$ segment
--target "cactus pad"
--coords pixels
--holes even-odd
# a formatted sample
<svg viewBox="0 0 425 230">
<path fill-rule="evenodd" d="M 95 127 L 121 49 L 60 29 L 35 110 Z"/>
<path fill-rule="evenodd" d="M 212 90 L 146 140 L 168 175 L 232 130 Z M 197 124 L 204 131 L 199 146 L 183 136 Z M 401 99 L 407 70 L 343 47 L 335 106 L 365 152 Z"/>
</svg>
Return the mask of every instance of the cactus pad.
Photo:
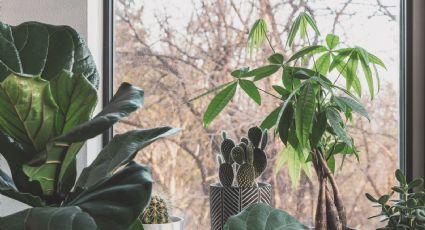
<svg viewBox="0 0 425 230">
<path fill-rule="evenodd" d="M 255 149 L 252 143 L 249 143 L 249 144 L 246 149 L 245 155 L 245 159 L 247 163 L 252 164 L 253 164 L 254 158 L 254 149 Z"/>
<path fill-rule="evenodd" d="M 249 144 L 249 140 L 245 137 L 242 137 L 240 140 L 240 142 L 245 144 L 248 145 Z"/>
<path fill-rule="evenodd" d="M 227 187 L 231 187 L 234 179 L 234 172 L 231 164 L 227 163 L 224 163 L 219 166 L 219 178 L 222 185 L 222 186 Z"/>
<path fill-rule="evenodd" d="M 264 171 L 267 165 L 267 157 L 264 151 L 258 148 L 255 148 L 254 153 L 254 159 L 253 164 L 255 171 L 255 178 L 258 178 Z"/>
<path fill-rule="evenodd" d="M 239 164 L 243 164 L 244 160 L 245 151 L 243 147 L 239 146 L 235 146 L 232 150 L 231 153 L 232 157 L 235 162 Z"/>
<path fill-rule="evenodd" d="M 260 149 L 264 151 L 268 141 L 268 134 L 267 129 L 265 129 L 262 134 L 261 142 L 260 147 Z"/>
<path fill-rule="evenodd" d="M 256 148 L 259 147 L 260 142 L 262 137 L 262 130 L 258 127 L 255 126 L 255 127 L 250 128 L 248 131 L 248 138 Z"/>
<path fill-rule="evenodd" d="M 166 201 L 162 198 L 160 196 L 154 195 L 152 197 L 149 205 L 143 212 L 139 217 L 143 224 L 161 224 L 168 223 L 169 221 L 168 210 Z"/>
<path fill-rule="evenodd" d="M 245 163 L 241 165 L 237 173 L 237 175 L 236 177 L 239 187 L 243 187 L 243 188 L 247 187 L 251 187 L 254 185 L 255 179 L 255 170 L 253 165 L 251 164 Z"/>
<path fill-rule="evenodd" d="M 224 139 L 221 144 L 221 152 L 223 156 L 226 163 L 232 163 L 231 155 L 231 151 L 234 146 L 235 146 L 234 142 L 230 139 Z"/>
</svg>

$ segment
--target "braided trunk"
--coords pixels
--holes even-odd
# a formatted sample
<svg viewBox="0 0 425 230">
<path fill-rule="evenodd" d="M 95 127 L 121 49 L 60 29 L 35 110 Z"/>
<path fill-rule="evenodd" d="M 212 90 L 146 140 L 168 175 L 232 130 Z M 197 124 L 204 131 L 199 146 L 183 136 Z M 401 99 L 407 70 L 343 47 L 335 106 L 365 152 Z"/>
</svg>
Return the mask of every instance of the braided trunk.
<svg viewBox="0 0 425 230">
<path fill-rule="evenodd" d="M 347 230 L 347 221 L 346 214 L 342 199 L 337 185 L 334 177 L 327 165 L 326 161 L 321 151 L 315 148 L 312 152 L 314 158 L 313 163 L 320 185 L 317 206 L 315 220 L 315 224 L 316 230 Z"/>
</svg>

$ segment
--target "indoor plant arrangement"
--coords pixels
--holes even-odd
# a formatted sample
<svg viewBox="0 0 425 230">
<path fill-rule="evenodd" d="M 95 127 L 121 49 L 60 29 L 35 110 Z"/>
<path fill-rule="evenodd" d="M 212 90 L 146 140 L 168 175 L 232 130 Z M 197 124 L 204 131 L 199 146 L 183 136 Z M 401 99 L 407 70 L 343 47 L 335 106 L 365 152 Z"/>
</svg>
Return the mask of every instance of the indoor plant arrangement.
<svg viewBox="0 0 425 230">
<path fill-rule="evenodd" d="M 153 195 L 149 204 L 138 218 L 142 222 L 144 230 L 183 230 L 183 219 L 179 217 L 171 216 L 169 214 L 171 210 L 169 202 L 166 201 L 166 199 L 158 195 Z"/>
<path fill-rule="evenodd" d="M 371 97 L 373 98 L 379 81 L 376 70 L 374 75 L 371 71 L 379 66 L 386 68 L 382 61 L 374 55 L 360 47 L 339 47 L 339 37 L 333 34 L 328 34 L 324 40 L 325 45 L 311 44 L 309 36 L 310 27 L 316 36 L 320 36 L 319 30 L 313 18 L 307 13 L 301 12 L 296 18 L 288 34 L 287 47 L 292 47 L 298 34 L 304 42 L 301 49 L 285 60 L 284 55 L 276 51 L 267 34 L 267 26 L 265 21 L 260 19 L 255 22 L 249 34 L 248 41 L 249 53 L 267 42 L 273 54 L 268 57 L 268 64 L 251 70 L 246 67 L 234 70 L 231 74 L 233 79 L 226 83 L 211 89 L 193 99 L 197 99 L 210 93 L 218 91 L 206 109 L 203 120 L 206 127 L 222 111 L 233 97 L 238 86 L 257 103 L 261 104 L 260 90 L 255 83 L 264 80 L 281 70 L 281 84 L 273 85 L 272 90 L 261 90 L 269 96 L 281 101 L 280 105 L 269 114 L 261 124 L 261 128 L 266 129 L 276 128 L 274 132 L 279 137 L 282 143 L 286 146 L 279 157 L 281 164 L 288 161 L 289 173 L 295 184 L 299 178 L 300 170 L 308 171 L 313 164 L 320 185 L 315 220 L 315 226 L 317 230 L 338 229 L 347 229 L 347 218 L 341 195 L 333 175 L 335 168 L 335 156 L 339 154 L 344 156 L 351 155 L 358 157 L 353 140 L 347 133 L 346 128 L 354 112 L 368 118 L 368 113 L 359 101 L 358 97 L 362 96 L 362 84 L 358 74 L 360 65 Z M 344 88 L 338 85 L 342 75 L 345 80 Z M 352 89 L 357 96 L 351 93 Z"/>
<path fill-rule="evenodd" d="M 121 85 L 112 99 L 99 114 L 91 118 L 97 99 L 96 89 L 98 85 L 99 76 L 88 48 L 75 30 L 66 26 L 55 26 L 34 22 L 30 22 L 15 26 L 0 24 L 0 123 L 0 152 L 6 160 L 10 168 L 12 178 L 0 169 L 0 193 L 11 198 L 32 206 L 31 208 L 0 218 L 0 228 L 13 230 L 28 229 L 42 230 L 49 229 L 127 229 L 138 224 L 137 217 L 150 200 L 152 181 L 149 168 L 132 160 L 139 149 L 162 137 L 176 133 L 178 129 L 166 126 L 150 129 L 135 130 L 115 136 L 98 155 L 91 165 L 83 170 L 76 182 L 76 155 L 86 140 L 100 134 L 122 118 L 127 116 L 143 104 L 143 90 L 126 83 Z"/>
<path fill-rule="evenodd" d="M 216 156 L 219 164 L 219 175 L 220 183 L 214 183 L 210 185 L 210 210 L 212 230 L 221 230 L 229 217 L 238 213 L 251 204 L 260 202 L 263 203 L 271 204 L 271 184 L 256 181 L 264 171 L 267 165 L 267 157 L 264 151 L 266 147 L 268 140 L 267 130 L 262 130 L 258 127 L 253 127 L 248 130 L 247 138 L 242 136 L 238 145 L 223 132 L 223 140 L 221 144 L 221 153 Z"/>
<path fill-rule="evenodd" d="M 369 218 L 383 217 L 381 221 L 388 222 L 384 228 L 379 228 L 379 230 L 388 229 L 398 230 L 401 229 L 409 230 L 418 229 L 425 229 L 425 191 L 423 190 L 412 192 L 413 189 L 417 190 L 419 188 L 423 185 L 423 179 L 419 178 L 412 181 L 408 182 L 401 170 L 396 170 L 395 175 L 399 185 L 393 187 L 391 192 L 378 198 L 378 199 L 367 193 L 366 196 L 370 201 L 374 203 L 374 206 L 380 208 L 381 212 L 377 215 Z M 397 194 L 396 198 L 392 199 L 395 192 Z"/>
</svg>

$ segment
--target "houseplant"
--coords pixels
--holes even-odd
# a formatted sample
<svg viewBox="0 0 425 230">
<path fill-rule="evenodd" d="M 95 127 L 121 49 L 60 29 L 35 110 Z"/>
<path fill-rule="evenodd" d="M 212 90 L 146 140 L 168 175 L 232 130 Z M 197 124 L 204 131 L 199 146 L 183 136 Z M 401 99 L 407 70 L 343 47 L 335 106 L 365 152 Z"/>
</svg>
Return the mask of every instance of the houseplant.
<svg viewBox="0 0 425 230">
<path fill-rule="evenodd" d="M 252 204 L 240 213 L 228 219 L 228 220 L 224 226 L 223 230 L 267 230 L 304 230 L 311 229 L 301 223 L 289 214 L 282 210 L 273 208 L 266 204 L 262 203 L 256 203 Z"/>
<path fill-rule="evenodd" d="M 217 155 L 217 160 L 219 164 L 219 183 L 214 183 L 210 185 L 210 206 L 211 224 L 213 230 L 221 230 L 229 217 L 238 213 L 251 204 L 260 202 L 263 203 L 271 204 L 271 184 L 256 181 L 264 171 L 267 165 L 267 157 L 264 151 L 266 147 L 268 140 L 267 130 L 262 130 L 258 127 L 251 127 L 248 132 L 248 138 L 242 137 L 238 145 L 223 132 L 223 140 L 221 144 L 221 153 Z"/>
<path fill-rule="evenodd" d="M 76 155 L 86 140 L 100 134 L 143 104 L 143 90 L 126 83 L 121 85 L 112 99 L 99 114 L 91 118 L 92 113 L 97 101 L 96 89 L 99 76 L 88 48 L 75 30 L 66 26 L 55 26 L 34 22 L 30 22 L 15 26 L 0 24 L 0 106 L 0 152 L 6 160 L 10 168 L 12 177 L 0 169 L 0 193 L 11 198 L 32 206 L 31 208 L 0 218 L 0 229 L 18 230 L 25 229 L 128 229 L 137 219 L 139 213 L 149 202 L 152 184 L 149 168 L 132 160 L 138 150 L 160 138 L 174 133 L 179 130 L 168 126 L 149 129 L 134 130 L 115 136 L 112 140 L 98 155 L 91 165 L 83 170 L 76 182 Z"/>
<path fill-rule="evenodd" d="M 250 53 L 267 41 L 272 53 L 267 60 L 269 64 L 253 69 L 246 67 L 234 70 L 231 74 L 233 79 L 226 83 L 211 89 L 193 99 L 197 99 L 208 94 L 219 91 L 209 104 L 204 114 L 203 120 L 205 125 L 209 125 L 226 106 L 233 97 L 238 86 L 251 98 L 257 103 L 261 105 L 261 98 L 260 91 L 280 101 L 280 105 L 271 112 L 261 124 L 261 128 L 268 129 L 274 128 L 275 135 L 279 137 L 282 143 L 286 146 L 279 157 L 280 168 L 284 161 L 288 162 L 289 173 L 294 183 L 298 182 L 300 170 L 308 171 L 313 164 L 319 183 L 319 191 L 315 221 L 315 227 L 320 230 L 331 229 L 347 229 L 347 219 L 344 205 L 333 174 L 335 167 L 335 156 L 340 155 L 344 157 L 351 155 L 359 158 L 352 138 L 347 133 L 346 128 L 354 112 L 368 118 L 368 113 L 359 101 L 358 97 L 362 96 L 362 82 L 359 77 L 359 65 L 361 67 L 371 98 L 375 95 L 376 86 L 379 81 L 378 75 L 372 73 L 372 69 L 376 70 L 379 66 L 385 68 L 384 63 L 376 56 L 360 47 L 339 47 L 339 37 L 333 34 L 327 34 L 324 45 L 310 43 L 310 28 L 316 36 L 320 36 L 319 30 L 313 18 L 307 13 L 301 12 L 296 18 L 288 33 L 287 47 L 291 48 L 298 33 L 303 42 L 300 49 L 291 56 L 285 60 L 285 55 L 276 51 L 267 34 L 267 26 L 265 21 L 261 19 L 257 20 L 250 31 L 248 39 L 248 47 Z M 276 84 L 269 90 L 260 89 L 256 86 L 257 82 L 267 79 L 280 70 L 281 84 Z M 341 76 L 345 81 L 345 86 L 340 86 Z M 352 89 L 357 96 L 353 94 Z"/>
<path fill-rule="evenodd" d="M 425 193 L 423 189 L 412 193 L 413 188 L 416 190 L 423 185 L 423 179 L 421 178 L 408 182 L 401 170 L 396 170 L 395 174 L 396 178 L 400 184 L 397 186 L 392 187 L 392 191 L 390 193 L 377 198 L 366 192 L 366 197 L 377 207 L 381 210 L 378 215 L 370 217 L 371 218 L 382 217 L 381 222 L 387 222 L 386 226 L 378 229 L 391 229 L 395 230 L 402 229 L 425 229 Z M 398 195 L 393 199 L 395 192 Z"/>
<path fill-rule="evenodd" d="M 169 203 L 166 199 L 158 195 L 153 195 L 149 204 L 138 218 L 142 222 L 144 230 L 183 230 L 183 219 L 179 217 L 169 215 L 171 211 Z"/>
</svg>

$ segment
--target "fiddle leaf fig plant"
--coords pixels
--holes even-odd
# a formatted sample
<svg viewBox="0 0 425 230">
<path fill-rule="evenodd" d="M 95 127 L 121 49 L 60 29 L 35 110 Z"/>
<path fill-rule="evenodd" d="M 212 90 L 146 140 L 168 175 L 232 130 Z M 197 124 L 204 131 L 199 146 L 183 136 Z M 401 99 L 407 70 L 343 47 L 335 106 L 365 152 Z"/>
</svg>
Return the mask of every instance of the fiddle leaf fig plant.
<svg viewBox="0 0 425 230">
<path fill-rule="evenodd" d="M 270 207 L 269 205 L 262 203 L 256 203 L 249 206 L 240 213 L 234 216 L 230 217 L 224 226 L 223 230 L 276 230 L 284 229 L 287 230 L 304 230 L 311 229 L 301 223 L 296 219 L 286 212 L 282 210 Z"/>
<path fill-rule="evenodd" d="M 301 12 L 295 20 L 288 33 L 286 47 L 292 49 L 299 49 L 290 56 L 291 50 L 279 52 L 275 49 L 267 33 L 267 23 L 262 19 L 257 20 L 252 27 L 248 39 L 248 47 L 250 54 L 266 42 L 272 51 L 264 65 L 253 68 L 245 67 L 239 68 L 231 72 L 232 79 L 224 84 L 217 86 L 194 98 L 198 99 L 210 93 L 217 92 L 209 104 L 204 114 L 203 121 L 206 127 L 213 121 L 232 99 L 239 87 L 255 102 L 259 105 L 263 101 L 259 91 L 281 103 L 274 109 L 265 118 L 260 125 L 262 129 L 274 130 L 275 134 L 286 147 L 278 157 L 276 171 L 280 170 L 284 163 L 288 163 L 289 174 L 296 185 L 303 170 L 309 176 L 311 164 L 315 170 L 320 184 L 316 220 L 316 229 L 320 230 L 333 229 L 345 229 L 347 225 L 346 213 L 341 196 L 333 175 L 335 168 L 335 159 L 337 155 L 359 157 L 353 138 L 347 133 L 347 127 L 354 113 L 369 119 L 368 113 L 359 100 L 363 93 L 364 84 L 368 89 L 371 99 L 379 89 L 379 77 L 376 70 L 380 67 L 385 68 L 384 63 L 375 55 L 358 46 L 346 47 L 341 44 L 337 35 L 329 34 L 323 38 L 323 43 L 310 41 L 321 41 L 321 34 L 315 21 L 307 12 Z M 260 81 L 266 80 L 273 76 L 279 77 L 278 82 L 269 89 L 261 89 L 257 87 Z"/>
<path fill-rule="evenodd" d="M 109 103 L 103 107 L 102 111 L 92 118 L 92 114 L 98 100 L 96 90 L 99 75 L 86 45 L 72 28 L 64 26 L 54 26 L 33 22 L 13 27 L 5 24 L 0 24 L 0 126 L 0 152 L 9 165 L 11 176 L 0 168 L 0 194 L 32 206 L 32 207 L 5 217 L 0 217 L 0 228 L 13 230 L 30 229 L 40 230 L 49 229 L 128 229 L 132 226 L 137 226 L 137 217 L 151 199 L 152 180 L 149 167 L 132 161 L 139 150 L 159 139 L 177 133 L 179 129 L 167 126 L 135 130 L 114 136 L 110 143 L 101 151 L 91 165 L 83 170 L 80 177 L 76 181 L 76 155 L 87 140 L 101 134 L 117 122 L 139 108 L 143 104 L 144 90 L 124 82 Z"/>
</svg>

